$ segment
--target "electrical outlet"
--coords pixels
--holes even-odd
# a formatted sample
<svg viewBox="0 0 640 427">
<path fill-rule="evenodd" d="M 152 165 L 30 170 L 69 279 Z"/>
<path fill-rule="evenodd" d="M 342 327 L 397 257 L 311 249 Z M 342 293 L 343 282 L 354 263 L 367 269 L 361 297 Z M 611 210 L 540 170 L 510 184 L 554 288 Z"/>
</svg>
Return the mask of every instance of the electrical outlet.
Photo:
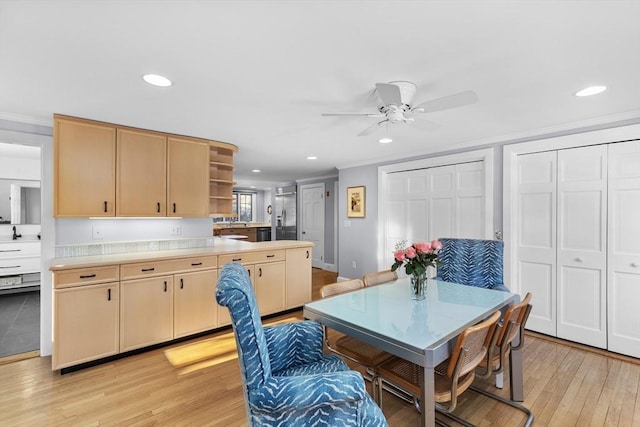
<svg viewBox="0 0 640 427">
<path fill-rule="evenodd" d="M 92 236 L 93 240 L 100 240 L 104 238 L 104 230 L 102 226 L 94 225 L 92 228 Z"/>
<path fill-rule="evenodd" d="M 354 269 L 358 268 L 357 267 L 356 261 L 352 261 L 352 268 Z"/>
<path fill-rule="evenodd" d="M 171 235 L 181 235 L 181 226 L 177 225 L 173 225 L 175 226 L 171 226 L 171 231 L 170 229 Z"/>
</svg>

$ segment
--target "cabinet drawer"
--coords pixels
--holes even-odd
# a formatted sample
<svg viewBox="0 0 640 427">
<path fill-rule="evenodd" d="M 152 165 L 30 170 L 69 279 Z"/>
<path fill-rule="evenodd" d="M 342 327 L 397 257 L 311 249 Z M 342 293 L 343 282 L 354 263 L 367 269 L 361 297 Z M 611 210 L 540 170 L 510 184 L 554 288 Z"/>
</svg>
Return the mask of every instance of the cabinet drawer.
<svg viewBox="0 0 640 427">
<path fill-rule="evenodd" d="M 40 256 L 40 241 L 35 241 L 33 242 L 7 243 L 0 243 L 0 259 L 7 258 L 13 258 L 35 256 Z"/>
<path fill-rule="evenodd" d="M 179 260 L 175 260 L 157 261 L 151 260 L 147 262 L 130 264 L 124 264 L 120 266 L 120 271 L 121 279 L 125 280 L 171 274 L 180 269 L 185 264 Z"/>
<path fill-rule="evenodd" d="M 119 269 L 118 265 L 111 265 L 109 266 L 105 266 L 90 268 L 71 269 L 55 271 L 53 274 L 53 280 L 54 288 L 64 288 L 92 284 L 119 281 Z"/>
<path fill-rule="evenodd" d="M 36 272 L 40 272 L 41 265 L 40 264 L 40 256 L 36 257 L 13 258 L 0 259 L 0 276 L 16 274 L 32 273 Z"/>
<path fill-rule="evenodd" d="M 285 250 L 280 250 L 253 252 L 248 252 L 233 254 L 219 255 L 219 265 L 222 266 L 230 262 L 237 262 L 245 264 L 252 264 L 264 262 L 280 261 L 285 260 Z"/>
<path fill-rule="evenodd" d="M 204 256 L 200 257 L 196 257 L 181 259 L 174 260 L 176 268 L 175 272 L 181 272 L 196 271 L 204 269 L 210 269 L 217 268 L 217 256 Z"/>
</svg>

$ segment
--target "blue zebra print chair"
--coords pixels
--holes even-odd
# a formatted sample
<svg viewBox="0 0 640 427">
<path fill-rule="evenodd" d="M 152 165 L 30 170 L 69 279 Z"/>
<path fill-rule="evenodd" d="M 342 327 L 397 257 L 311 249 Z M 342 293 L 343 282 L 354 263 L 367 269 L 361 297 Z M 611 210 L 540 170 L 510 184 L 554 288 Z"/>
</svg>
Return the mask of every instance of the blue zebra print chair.
<svg viewBox="0 0 640 427">
<path fill-rule="evenodd" d="M 299 426 L 316 425 L 339 426 L 388 426 L 383 413 L 367 393 L 361 373 L 350 370 L 342 359 L 335 355 L 323 356 L 323 333 L 321 325 L 315 322 L 305 321 L 263 328 L 251 282 L 245 268 L 239 263 L 229 263 L 223 267 L 217 284 L 216 297 L 218 304 L 229 309 L 237 345 L 249 426 Z"/>
<path fill-rule="evenodd" d="M 484 240 L 449 238 L 441 238 L 440 241 L 443 245 L 438 258 L 440 262 L 437 268 L 437 279 L 461 284 L 505 291 L 510 291 L 504 284 L 503 277 L 503 262 L 504 242 L 495 240 Z"/>
</svg>

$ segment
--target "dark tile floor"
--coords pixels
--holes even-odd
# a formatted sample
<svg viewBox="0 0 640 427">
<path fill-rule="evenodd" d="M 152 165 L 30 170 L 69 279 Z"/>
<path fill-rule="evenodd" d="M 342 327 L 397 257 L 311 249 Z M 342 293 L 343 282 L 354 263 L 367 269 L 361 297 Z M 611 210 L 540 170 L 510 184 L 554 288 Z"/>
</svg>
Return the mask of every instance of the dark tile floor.
<svg viewBox="0 0 640 427">
<path fill-rule="evenodd" d="M 19 293 L 0 295 L 0 357 L 12 355 L 31 351 L 39 349 L 40 335 L 40 291 L 32 291 Z"/>
</svg>

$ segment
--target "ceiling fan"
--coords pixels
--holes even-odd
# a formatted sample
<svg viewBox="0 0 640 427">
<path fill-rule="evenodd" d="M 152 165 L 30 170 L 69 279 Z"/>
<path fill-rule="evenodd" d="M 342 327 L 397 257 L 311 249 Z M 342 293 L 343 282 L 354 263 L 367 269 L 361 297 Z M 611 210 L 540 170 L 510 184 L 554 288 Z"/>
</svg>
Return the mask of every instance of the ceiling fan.
<svg viewBox="0 0 640 427">
<path fill-rule="evenodd" d="M 438 126 L 420 115 L 429 113 L 459 107 L 477 102 L 478 98 L 474 91 L 466 91 L 438 98 L 413 106 L 412 102 L 417 89 L 414 83 L 406 81 L 393 81 L 388 83 L 376 83 L 376 92 L 382 103 L 378 108 L 378 112 L 368 113 L 323 113 L 322 116 L 361 116 L 380 119 L 357 135 L 362 136 L 371 134 L 383 125 L 404 123 L 413 127 L 425 130 L 431 130 Z"/>
</svg>

